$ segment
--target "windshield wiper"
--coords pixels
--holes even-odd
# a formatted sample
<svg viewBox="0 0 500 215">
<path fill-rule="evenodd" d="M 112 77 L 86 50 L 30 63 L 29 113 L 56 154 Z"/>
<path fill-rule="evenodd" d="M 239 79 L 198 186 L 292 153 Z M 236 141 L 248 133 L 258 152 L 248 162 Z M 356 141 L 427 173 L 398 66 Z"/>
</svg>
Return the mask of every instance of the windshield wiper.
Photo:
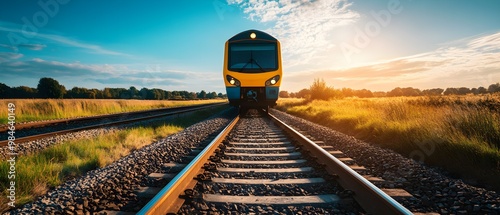
<svg viewBox="0 0 500 215">
<path fill-rule="evenodd" d="M 253 58 L 253 51 L 251 51 L 251 55 L 249 61 L 238 71 L 241 72 L 249 65 L 247 64 L 253 64 L 255 63 L 259 68 L 262 72 L 268 72 L 262 68 L 258 62 L 254 59 Z"/>
<path fill-rule="evenodd" d="M 262 72 L 266 72 L 267 71 L 263 69 L 260 65 L 261 64 L 257 64 L 259 63 L 254 59 L 253 58 L 253 62 L 259 67 Z"/>
</svg>

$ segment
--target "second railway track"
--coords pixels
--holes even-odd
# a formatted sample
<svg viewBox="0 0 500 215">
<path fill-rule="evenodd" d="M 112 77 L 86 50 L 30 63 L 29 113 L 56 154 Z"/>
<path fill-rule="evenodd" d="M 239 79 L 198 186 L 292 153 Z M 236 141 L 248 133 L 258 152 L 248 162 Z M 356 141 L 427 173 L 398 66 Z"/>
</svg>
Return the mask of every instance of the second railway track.
<svg viewBox="0 0 500 215">
<path fill-rule="evenodd" d="M 138 193 L 158 192 L 153 198 L 139 213 L 148 214 L 182 213 L 187 214 L 219 213 L 223 214 L 236 213 L 257 213 L 294 214 L 299 212 L 326 213 L 337 213 L 411 214 L 411 212 L 402 206 L 383 191 L 376 187 L 367 180 L 368 176 L 361 176 L 352 169 L 363 170 L 348 158 L 337 159 L 332 155 L 341 156 L 339 151 L 328 151 L 328 147 L 319 146 L 277 119 L 253 113 L 241 119 L 237 118 L 206 147 L 194 151 L 199 152 L 188 165 L 172 163 L 165 166 L 178 167 L 170 169 L 177 173 L 153 173 L 148 177 L 171 181 L 164 188 L 144 187 Z"/>
<path fill-rule="evenodd" d="M 96 128 L 111 126 L 147 120 L 152 119 L 199 110 L 212 107 L 219 105 L 224 105 L 227 103 L 220 103 L 216 104 L 200 105 L 157 109 L 146 111 L 141 111 L 126 113 L 114 114 L 98 116 L 78 118 L 74 119 L 59 120 L 35 123 L 34 125 L 26 124 L 16 125 L 16 138 L 15 142 L 16 144 L 35 140 L 47 137 Z M 7 146 L 9 141 L 8 142 L 7 138 L 1 138 L 0 147 Z M 19 128 L 25 128 L 20 131 Z M 7 132 L 3 132 L 3 134 L 7 134 Z"/>
</svg>

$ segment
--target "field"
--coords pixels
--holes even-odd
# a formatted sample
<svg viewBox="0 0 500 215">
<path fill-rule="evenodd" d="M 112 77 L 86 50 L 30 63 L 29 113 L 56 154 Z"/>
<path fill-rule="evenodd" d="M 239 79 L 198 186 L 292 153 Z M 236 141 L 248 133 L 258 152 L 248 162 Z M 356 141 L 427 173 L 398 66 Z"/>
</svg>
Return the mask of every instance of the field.
<svg viewBox="0 0 500 215">
<path fill-rule="evenodd" d="M 500 191 L 500 136 L 500 95 L 496 95 L 474 96 L 405 97 L 383 98 L 349 98 L 326 101 L 307 101 L 299 99 L 281 99 L 278 104 L 278 108 L 292 114 L 318 123 L 374 144 L 394 150 L 405 156 L 430 165 L 444 168 L 453 176 L 460 177 L 472 183 L 480 185 L 492 186 Z"/>
<path fill-rule="evenodd" d="M 158 108 L 175 107 L 191 105 L 212 103 L 226 101 L 224 100 L 208 100 L 186 101 L 145 100 L 129 100 L 107 99 L 4 99 L 0 101 L 0 124 L 7 124 L 7 104 L 12 103 L 15 105 L 16 123 L 45 120 L 46 120 L 81 117 L 105 114 L 144 110 Z"/>
<path fill-rule="evenodd" d="M 133 151 L 151 143 L 156 140 L 178 132 L 183 129 L 222 110 L 225 106 L 212 108 L 208 110 L 203 110 L 177 117 L 170 121 L 165 123 L 150 124 L 147 126 L 130 128 L 122 130 L 106 133 L 94 138 L 69 141 L 43 150 L 39 153 L 18 157 L 16 164 L 16 185 L 18 190 L 16 193 L 16 204 L 21 205 L 33 200 L 36 197 L 45 194 L 49 189 L 59 185 L 70 179 L 80 176 L 91 170 L 103 167 L 127 155 Z M 6 210 L 8 200 L 6 191 L 9 180 L 7 177 L 10 165 L 5 161 L 0 161 L 0 187 L 2 191 L 0 198 L 0 212 Z"/>
</svg>

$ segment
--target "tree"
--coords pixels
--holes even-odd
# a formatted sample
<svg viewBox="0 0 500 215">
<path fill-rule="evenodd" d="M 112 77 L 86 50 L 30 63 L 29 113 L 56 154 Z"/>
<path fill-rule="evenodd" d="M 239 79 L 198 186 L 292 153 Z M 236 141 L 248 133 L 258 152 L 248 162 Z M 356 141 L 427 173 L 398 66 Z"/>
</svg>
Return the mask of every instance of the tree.
<svg viewBox="0 0 500 215">
<path fill-rule="evenodd" d="M 500 83 L 495 83 L 497 84 L 491 84 L 488 88 L 488 92 L 491 93 L 500 92 Z"/>
<path fill-rule="evenodd" d="M 210 94 L 210 98 L 213 99 L 217 98 L 217 93 L 215 92 L 211 92 Z"/>
<path fill-rule="evenodd" d="M 73 87 L 71 90 L 67 91 L 66 96 L 66 98 L 89 98 L 89 90 L 85 88 Z"/>
<path fill-rule="evenodd" d="M 456 88 L 447 88 L 444 92 L 443 94 L 446 95 L 457 95 L 458 93 L 458 89 Z"/>
<path fill-rule="evenodd" d="M 64 86 L 59 84 L 59 82 L 54 79 L 45 77 L 40 79 L 38 84 L 37 87 L 38 93 L 41 98 L 63 98 L 63 97 L 66 92 L 66 90 Z"/>
<path fill-rule="evenodd" d="M 181 100 L 182 98 L 182 96 L 181 96 L 179 91 L 172 91 L 170 95 L 171 96 L 167 98 L 171 99 L 176 100 Z"/>
<path fill-rule="evenodd" d="M 354 91 L 350 88 L 342 88 L 341 92 L 344 97 L 350 97 L 354 96 Z"/>
<path fill-rule="evenodd" d="M 161 100 L 165 99 L 165 91 L 161 89 L 154 88 L 153 90 L 152 88 L 153 94 L 153 96 L 155 100 Z"/>
<path fill-rule="evenodd" d="M 0 83 L 0 98 L 7 98 L 11 97 L 10 92 L 11 88 L 8 86 L 2 83 Z"/>
<path fill-rule="evenodd" d="M 296 93 L 296 97 L 299 98 L 306 98 L 306 99 L 310 98 L 311 92 L 309 89 L 304 89 L 300 90 L 300 91 Z"/>
<path fill-rule="evenodd" d="M 373 95 L 373 97 L 386 97 L 387 95 L 387 93 L 382 91 L 376 91 L 372 93 Z"/>
<path fill-rule="evenodd" d="M 419 89 L 410 87 L 405 87 L 407 88 L 402 88 L 401 90 L 403 94 L 403 96 L 417 96 L 421 95 L 421 91 Z"/>
<path fill-rule="evenodd" d="M 140 98 L 144 100 L 147 99 L 148 91 L 148 89 L 144 87 L 139 91 L 139 94 Z"/>
<path fill-rule="evenodd" d="M 11 89 L 10 93 L 12 98 L 36 98 L 37 96 L 37 91 L 35 88 L 31 88 L 26 86 L 21 86 L 12 88 Z"/>
<path fill-rule="evenodd" d="M 185 99 L 189 99 L 191 95 L 191 93 L 187 91 L 181 91 L 179 92 L 182 98 Z M 207 93 L 207 97 L 208 95 L 210 93 Z"/>
<path fill-rule="evenodd" d="M 355 91 L 355 95 L 360 98 L 369 98 L 373 97 L 373 93 L 369 90 L 365 89 L 361 89 L 363 90 L 359 90 Z"/>
<path fill-rule="evenodd" d="M 444 90 L 440 88 L 435 88 L 431 89 L 427 89 L 422 91 L 422 94 L 428 96 L 435 96 L 440 95 L 442 94 Z"/>
<path fill-rule="evenodd" d="M 195 92 L 191 92 L 187 94 L 189 95 L 186 97 L 187 99 L 192 100 L 196 99 L 197 95 Z"/>
<path fill-rule="evenodd" d="M 403 96 L 403 92 L 401 88 L 399 87 L 397 87 L 395 88 L 389 92 L 388 91 L 387 96 L 394 97 Z"/>
<path fill-rule="evenodd" d="M 465 87 L 460 87 L 458 90 L 458 94 L 461 95 L 465 95 L 471 93 L 471 90 L 469 88 Z"/>
<path fill-rule="evenodd" d="M 197 98 L 201 99 L 205 99 L 207 94 L 206 93 L 203 89 L 200 93 L 199 92 Z"/>
<path fill-rule="evenodd" d="M 487 93 L 487 89 L 486 88 L 481 86 L 482 87 L 478 87 L 477 92 L 477 94 L 486 94 Z"/>
<path fill-rule="evenodd" d="M 173 99 L 173 95 L 172 92 L 168 91 L 165 91 L 165 99 Z M 196 96 L 195 97 L 196 99 Z"/>
<path fill-rule="evenodd" d="M 279 93 L 279 97 L 282 98 L 289 98 L 290 97 L 288 91 L 280 91 Z"/>
<path fill-rule="evenodd" d="M 129 89 L 130 97 L 133 99 L 138 97 L 139 95 L 139 91 L 133 86 L 132 85 Z"/>
<path fill-rule="evenodd" d="M 335 91 L 333 87 L 328 87 L 323 79 L 315 79 L 313 83 L 310 87 L 310 99 L 313 100 L 328 100 L 339 96 L 340 92 L 336 91 Z"/>
</svg>

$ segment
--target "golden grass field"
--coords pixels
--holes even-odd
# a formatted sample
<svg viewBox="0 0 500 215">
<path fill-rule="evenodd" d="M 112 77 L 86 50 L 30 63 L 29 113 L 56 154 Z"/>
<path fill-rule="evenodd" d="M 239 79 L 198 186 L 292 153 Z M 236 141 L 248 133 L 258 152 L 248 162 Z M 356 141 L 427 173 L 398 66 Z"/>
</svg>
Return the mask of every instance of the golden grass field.
<svg viewBox="0 0 500 215">
<path fill-rule="evenodd" d="M 149 144 L 159 139 L 178 132 L 191 125 L 227 108 L 228 107 L 222 106 L 183 115 L 175 118 L 170 121 L 153 124 L 147 126 L 130 128 L 104 134 L 94 138 L 68 141 L 45 149 L 35 154 L 18 157 L 16 164 L 16 184 L 17 188 L 16 195 L 16 205 L 21 205 L 33 200 L 38 196 L 45 194 L 48 190 L 63 183 L 67 180 L 80 176 L 91 170 L 103 167 L 129 154 L 133 151 Z M 9 180 L 7 177 L 10 165 L 4 160 L 0 162 L 0 187 L 3 193 L 0 197 L 0 212 L 7 210 L 7 204 L 8 200 L 6 191 Z"/>
<path fill-rule="evenodd" d="M 108 99 L 2 99 L 0 102 L 0 124 L 6 124 L 8 115 L 7 106 L 10 102 L 15 105 L 16 123 L 44 120 L 80 117 L 125 112 L 136 111 L 159 108 L 174 107 L 227 101 L 225 100 L 217 99 L 207 100 L 185 101 L 148 100 L 130 100 Z"/>
<path fill-rule="evenodd" d="M 394 150 L 407 157 L 446 169 L 454 175 L 467 179 L 471 181 L 475 180 L 480 184 L 493 186 L 500 190 L 500 95 L 475 96 L 409 97 L 381 98 L 349 98 L 326 101 L 307 101 L 300 99 L 279 99 L 278 108 L 292 114 L 326 126 L 374 144 Z"/>
</svg>

